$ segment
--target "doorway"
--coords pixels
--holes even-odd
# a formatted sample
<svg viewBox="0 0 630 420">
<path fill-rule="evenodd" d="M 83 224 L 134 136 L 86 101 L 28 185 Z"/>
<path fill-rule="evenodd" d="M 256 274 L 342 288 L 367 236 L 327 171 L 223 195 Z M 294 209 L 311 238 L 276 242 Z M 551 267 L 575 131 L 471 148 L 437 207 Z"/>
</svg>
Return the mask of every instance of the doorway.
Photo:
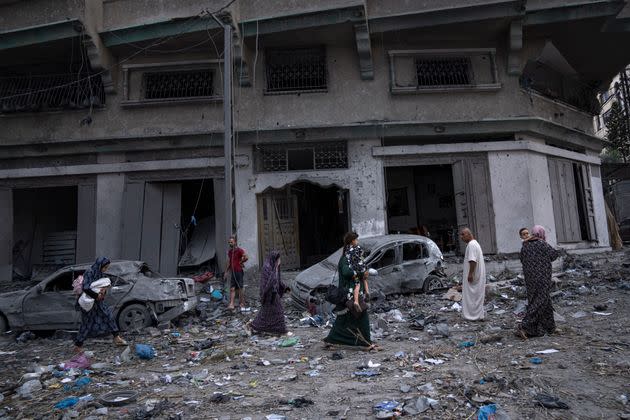
<svg viewBox="0 0 630 420">
<path fill-rule="evenodd" d="M 13 189 L 13 278 L 22 280 L 30 279 L 35 265 L 63 266 L 75 263 L 76 258 L 78 199 L 78 188 L 74 186 L 62 187 Z"/>
<path fill-rule="evenodd" d="M 427 236 L 433 240 L 444 254 L 455 253 L 458 247 L 458 241 L 457 230 L 458 226 L 455 205 L 452 165 L 427 165 L 423 166 L 390 167 L 386 168 L 387 206 L 389 233 L 412 233 Z"/>
<path fill-rule="evenodd" d="M 258 216 L 261 263 L 269 251 L 275 249 L 281 251 L 283 267 L 287 269 L 306 268 L 323 260 L 340 247 L 343 235 L 349 228 L 348 192 L 336 186 L 324 187 L 308 182 L 298 182 L 277 190 L 271 189 L 258 196 Z"/>
</svg>

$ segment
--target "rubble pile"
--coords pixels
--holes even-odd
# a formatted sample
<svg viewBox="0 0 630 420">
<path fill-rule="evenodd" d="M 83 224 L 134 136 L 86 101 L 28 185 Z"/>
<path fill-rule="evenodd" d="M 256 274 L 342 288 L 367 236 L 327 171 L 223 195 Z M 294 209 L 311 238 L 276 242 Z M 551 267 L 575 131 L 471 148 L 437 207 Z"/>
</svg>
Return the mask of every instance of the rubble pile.
<svg viewBox="0 0 630 420">
<path fill-rule="evenodd" d="M 456 419 L 467 418 L 517 419 L 522 418 L 630 418 L 627 387 L 630 368 L 630 328 L 627 322 L 630 311 L 630 252 L 623 251 L 596 257 L 565 257 L 563 269 L 555 273 L 553 299 L 558 329 L 553 335 L 521 341 L 512 332 L 525 311 L 526 297 L 522 276 L 508 271 L 488 277 L 485 322 L 464 322 L 459 312 L 461 298 L 454 289 L 434 294 L 379 296 L 370 307 L 371 334 L 381 351 L 365 352 L 343 346 L 325 350 L 322 343 L 333 321 L 328 314 L 301 313 L 284 302 L 291 334 L 282 337 L 249 335 L 243 324 L 255 316 L 255 303 L 252 312 L 230 313 L 220 295 L 204 294 L 196 313 L 176 319 L 168 329 L 149 328 L 141 332 L 124 336 L 130 344 L 127 348 L 112 348 L 110 337 L 88 340 L 85 354 L 72 355 L 71 334 L 61 331 L 46 339 L 27 332 L 11 333 L 2 338 L 0 349 L 3 373 L 0 379 L 0 418 L 127 418 L 131 419 L 174 418 L 290 419 L 295 418 L 372 418 L 387 419 L 396 417 Z"/>
</svg>

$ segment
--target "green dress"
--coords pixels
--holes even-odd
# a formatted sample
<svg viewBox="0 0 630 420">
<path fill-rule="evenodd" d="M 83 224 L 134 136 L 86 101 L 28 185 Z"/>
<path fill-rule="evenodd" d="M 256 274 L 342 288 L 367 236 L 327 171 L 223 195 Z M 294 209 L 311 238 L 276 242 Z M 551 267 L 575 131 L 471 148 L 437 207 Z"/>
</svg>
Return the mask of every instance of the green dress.
<svg viewBox="0 0 630 420">
<path fill-rule="evenodd" d="M 338 344 L 354 346 L 362 346 L 367 347 L 371 345 L 370 328 L 369 319 L 367 311 L 363 311 L 359 319 L 355 318 L 346 308 L 338 314 L 334 324 L 330 332 L 324 341 L 331 344 Z M 343 254 L 338 264 L 339 282 L 339 286 L 349 290 L 350 296 L 355 284 L 353 278 L 353 273 L 346 258 Z M 361 282 L 360 291 L 364 292 L 363 282 Z"/>
</svg>

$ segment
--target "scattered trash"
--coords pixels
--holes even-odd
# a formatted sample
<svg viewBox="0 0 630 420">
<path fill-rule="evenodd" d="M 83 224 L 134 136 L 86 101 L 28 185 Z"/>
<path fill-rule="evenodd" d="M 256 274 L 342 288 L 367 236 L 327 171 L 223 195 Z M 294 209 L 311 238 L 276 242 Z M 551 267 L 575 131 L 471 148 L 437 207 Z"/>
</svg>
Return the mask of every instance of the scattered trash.
<svg viewBox="0 0 630 420">
<path fill-rule="evenodd" d="M 72 386 L 68 385 L 67 385 L 63 388 L 67 391 L 79 391 L 92 382 L 91 378 L 87 377 L 82 377 L 78 379 L 75 382 Z"/>
<path fill-rule="evenodd" d="M 546 350 L 536 351 L 536 354 L 550 354 L 559 352 L 559 350 L 555 349 L 544 349 Z"/>
<path fill-rule="evenodd" d="M 444 360 L 440 359 L 439 359 L 427 358 L 429 359 L 425 359 L 424 362 L 427 363 L 435 365 L 439 365 L 444 363 Z"/>
<path fill-rule="evenodd" d="M 620 394 L 616 399 L 616 401 L 620 403 L 625 406 L 628 402 L 628 396 L 624 394 Z"/>
<path fill-rule="evenodd" d="M 595 310 L 598 311 L 604 311 L 608 309 L 608 306 L 605 304 L 595 304 L 594 307 Z"/>
<path fill-rule="evenodd" d="M 416 401 L 415 406 L 416 410 L 420 413 L 423 413 L 428 410 L 432 408 L 437 408 L 438 402 L 439 401 L 424 396 L 420 396 Z"/>
<path fill-rule="evenodd" d="M 212 299 L 216 301 L 220 301 L 223 299 L 223 295 L 220 290 L 213 290 L 210 295 Z"/>
<path fill-rule="evenodd" d="M 530 363 L 535 364 L 541 364 L 543 363 L 543 359 L 539 357 L 532 357 L 534 358 L 530 358 Z"/>
<path fill-rule="evenodd" d="M 35 334 L 30 331 L 26 331 L 22 333 L 16 338 L 16 341 L 20 343 L 24 343 L 37 337 Z"/>
<path fill-rule="evenodd" d="M 600 312 L 594 311 L 593 314 L 601 316 L 608 316 L 613 314 L 609 312 Z"/>
<path fill-rule="evenodd" d="M 74 406 L 79 402 L 79 398 L 77 397 L 71 396 L 73 397 L 68 397 L 60 401 L 56 404 L 55 403 L 55 408 L 60 409 L 64 409 L 69 408 Z"/>
<path fill-rule="evenodd" d="M 280 401 L 281 404 L 286 404 L 294 406 L 296 408 L 301 408 L 307 406 L 312 405 L 315 403 L 311 400 L 303 397 L 299 397 L 294 399 L 288 400 Z"/>
<path fill-rule="evenodd" d="M 396 309 L 393 309 L 386 313 L 385 317 L 388 322 L 405 322 L 405 320 L 400 310 Z"/>
<path fill-rule="evenodd" d="M 514 310 L 513 311 L 514 314 L 517 315 L 525 314 L 527 306 L 527 301 L 521 300 L 522 301 L 518 301 Z"/>
<path fill-rule="evenodd" d="M 408 385 L 401 385 L 400 390 L 403 393 L 409 393 L 411 389 L 412 388 Z"/>
<path fill-rule="evenodd" d="M 344 358 L 343 354 L 339 352 L 334 352 L 331 357 L 332 360 L 340 360 Z"/>
<path fill-rule="evenodd" d="M 70 369 L 74 368 L 81 369 L 86 369 L 90 367 L 91 363 L 89 359 L 85 353 L 79 353 L 73 357 L 69 360 L 60 364 L 61 369 Z"/>
<path fill-rule="evenodd" d="M 450 333 L 448 325 L 444 323 L 440 323 L 435 326 L 436 335 L 438 335 L 443 337 L 447 337 L 451 334 Z"/>
<path fill-rule="evenodd" d="M 400 404 L 400 403 L 394 400 L 388 401 L 390 400 L 388 400 L 380 402 L 373 406 L 373 408 L 375 412 L 382 411 L 392 411 L 397 408 Z"/>
<path fill-rule="evenodd" d="M 371 377 L 375 376 L 380 375 L 380 372 L 373 370 L 364 370 L 360 371 L 355 371 L 354 374 L 356 376 L 367 377 Z"/>
<path fill-rule="evenodd" d="M 130 391 L 116 391 L 107 393 L 102 395 L 99 399 L 100 403 L 106 406 L 122 406 L 128 404 L 137 400 L 138 394 L 137 392 L 129 390 Z"/>
<path fill-rule="evenodd" d="M 452 300 L 450 301 L 459 302 L 462 300 L 462 293 L 460 292 L 455 288 L 451 288 L 443 295 L 443 299 Z"/>
<path fill-rule="evenodd" d="M 31 398 L 33 393 L 42 390 L 42 385 L 40 381 L 36 379 L 30 380 L 26 382 L 18 388 L 17 393 L 21 398 Z"/>
<path fill-rule="evenodd" d="M 150 360 L 154 358 L 156 354 L 155 350 L 152 346 L 144 344 L 136 344 L 135 347 L 136 355 L 141 359 L 146 360 Z"/>
<path fill-rule="evenodd" d="M 579 311 L 572 314 L 572 317 L 578 319 L 578 318 L 582 318 L 587 316 L 587 313 L 583 311 Z"/>
<path fill-rule="evenodd" d="M 475 345 L 475 343 L 471 341 L 464 341 L 460 343 L 459 342 L 458 348 L 466 348 L 471 347 Z"/>
<path fill-rule="evenodd" d="M 506 412 L 497 404 L 488 404 L 490 405 L 480 406 L 478 413 L 477 420 L 510 420 L 510 418 Z"/>
<path fill-rule="evenodd" d="M 537 404 L 550 409 L 569 409 L 568 405 L 560 400 L 556 397 L 545 394 L 540 393 L 535 396 L 534 400 Z"/>
<path fill-rule="evenodd" d="M 295 346 L 299 341 L 300 340 L 296 337 L 290 337 L 292 338 L 287 338 L 280 342 L 279 347 L 288 347 Z"/>
</svg>

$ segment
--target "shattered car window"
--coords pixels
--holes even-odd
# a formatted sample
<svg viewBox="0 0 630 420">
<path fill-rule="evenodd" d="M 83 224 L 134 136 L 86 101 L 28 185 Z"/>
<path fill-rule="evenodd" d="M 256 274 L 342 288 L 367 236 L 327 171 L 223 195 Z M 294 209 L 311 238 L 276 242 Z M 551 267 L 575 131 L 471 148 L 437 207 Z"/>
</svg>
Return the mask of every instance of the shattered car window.
<svg viewBox="0 0 630 420">
<path fill-rule="evenodd" d="M 383 251 L 381 255 L 376 257 L 376 261 L 371 264 L 371 267 L 377 269 L 383 268 L 395 264 L 395 250 L 391 248 Z"/>
<path fill-rule="evenodd" d="M 157 279 L 159 279 L 163 278 L 160 274 L 151 270 L 147 264 L 143 264 L 141 269 L 140 272 L 142 274 L 146 277 Z"/>
</svg>

